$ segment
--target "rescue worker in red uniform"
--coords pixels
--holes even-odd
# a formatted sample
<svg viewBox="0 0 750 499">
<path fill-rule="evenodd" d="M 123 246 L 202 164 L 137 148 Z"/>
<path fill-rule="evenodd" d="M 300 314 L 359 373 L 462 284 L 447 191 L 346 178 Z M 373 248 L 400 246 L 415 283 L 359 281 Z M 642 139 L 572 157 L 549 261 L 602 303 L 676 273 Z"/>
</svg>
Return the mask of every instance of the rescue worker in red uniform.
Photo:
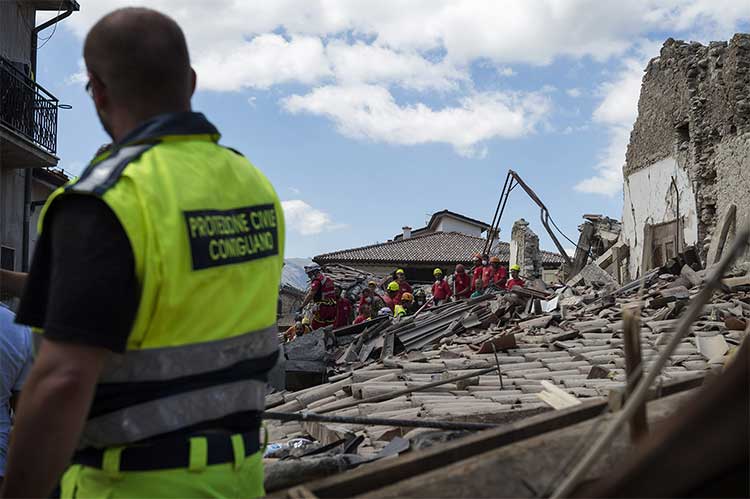
<svg viewBox="0 0 750 499">
<path fill-rule="evenodd" d="M 506 290 L 512 290 L 513 286 L 518 286 L 523 287 L 525 284 L 525 280 L 521 279 L 519 274 L 520 272 L 520 265 L 512 265 L 510 268 L 511 275 L 511 279 L 507 281 L 506 286 Z"/>
<path fill-rule="evenodd" d="M 359 308 L 359 314 L 354 320 L 353 324 L 359 324 L 363 322 L 367 321 L 371 319 L 371 306 L 367 303 L 363 303 Z"/>
<path fill-rule="evenodd" d="M 496 288 L 500 289 L 504 289 L 506 284 L 507 278 L 507 272 L 505 268 L 501 266 L 500 258 L 494 255 L 490 260 L 491 265 L 494 271 L 492 283 Z"/>
<path fill-rule="evenodd" d="M 483 268 L 482 265 L 482 256 L 479 254 L 475 254 L 472 259 L 473 266 L 471 272 L 471 288 L 472 292 L 481 289 L 481 281 Z"/>
<path fill-rule="evenodd" d="M 482 286 L 485 290 L 492 284 L 493 284 L 497 268 L 493 264 L 497 263 L 499 265 L 500 261 L 497 256 L 494 256 L 489 259 L 489 264 L 483 266 L 482 279 Z"/>
<path fill-rule="evenodd" d="M 456 301 L 466 299 L 470 296 L 471 288 L 470 278 L 462 264 L 457 264 L 455 270 L 453 277 L 453 294 Z"/>
<path fill-rule="evenodd" d="M 397 296 L 397 303 L 401 303 L 401 298 L 404 293 L 408 293 L 413 294 L 413 289 L 411 285 L 407 281 L 405 277 L 405 273 L 403 269 L 398 269 L 395 273 L 395 279 L 399 286 L 399 292 Z"/>
<path fill-rule="evenodd" d="M 382 298 L 384 302 L 386 307 L 390 308 L 392 312 L 395 310 L 395 306 L 400 303 L 396 301 L 400 291 L 400 285 L 395 281 L 391 281 L 387 287 L 387 295 Z"/>
<path fill-rule="evenodd" d="M 337 302 L 337 313 L 334 328 L 338 328 L 346 326 L 351 323 L 352 305 L 351 301 L 347 299 L 340 286 L 336 285 L 335 287 L 335 291 Z"/>
<path fill-rule="evenodd" d="M 437 268 L 432 272 L 436 280 L 432 286 L 432 290 L 433 300 L 436 306 L 443 303 L 449 299 L 452 293 L 450 287 L 444 278 L 442 270 Z"/>
<path fill-rule="evenodd" d="M 316 330 L 334 324 L 337 313 L 337 309 L 335 288 L 333 280 L 323 274 L 319 265 L 315 264 L 304 268 L 311 281 L 310 290 L 307 294 L 301 306 L 302 309 L 311 302 L 314 303 L 311 325 L 312 330 Z"/>
</svg>

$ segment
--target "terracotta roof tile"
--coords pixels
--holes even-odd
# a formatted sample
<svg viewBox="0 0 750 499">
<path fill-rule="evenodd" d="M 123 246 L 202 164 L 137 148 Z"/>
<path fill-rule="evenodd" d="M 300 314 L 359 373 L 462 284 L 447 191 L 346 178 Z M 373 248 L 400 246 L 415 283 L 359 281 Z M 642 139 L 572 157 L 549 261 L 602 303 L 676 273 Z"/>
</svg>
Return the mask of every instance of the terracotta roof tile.
<svg viewBox="0 0 750 499">
<path fill-rule="evenodd" d="M 336 262 L 383 263 L 439 263 L 448 264 L 469 262 L 474 254 L 481 252 L 485 243 L 485 239 L 454 232 L 436 232 L 419 236 L 333 252 L 316 256 L 314 260 L 320 264 Z M 543 264 L 550 265 L 557 265 L 563 262 L 561 255 L 550 252 L 542 251 Z M 509 244 L 501 241 L 499 246 L 501 262 L 507 264 L 509 260 Z"/>
</svg>

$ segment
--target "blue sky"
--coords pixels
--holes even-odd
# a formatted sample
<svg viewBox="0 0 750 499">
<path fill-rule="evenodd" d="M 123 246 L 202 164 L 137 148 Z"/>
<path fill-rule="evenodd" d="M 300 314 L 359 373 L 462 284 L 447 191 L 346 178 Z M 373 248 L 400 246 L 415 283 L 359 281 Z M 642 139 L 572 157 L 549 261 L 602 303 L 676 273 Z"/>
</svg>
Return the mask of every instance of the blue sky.
<svg viewBox="0 0 750 499">
<path fill-rule="evenodd" d="M 726 0 L 600 2 L 596 1 L 385 1 L 232 1 L 154 0 L 150 5 L 175 17 L 185 30 L 199 82 L 193 108 L 205 113 L 222 131 L 224 143 L 240 150 L 271 179 L 284 203 L 288 218 L 287 257 L 300 257 L 387 240 L 404 226 L 421 227 L 432 212 L 449 209 L 490 223 L 507 170 L 514 169 L 536 190 L 562 229 L 575 240 L 583 213 L 602 213 L 619 219 L 622 207 L 620 176 L 628 135 L 636 114 L 642 71 L 667 37 L 703 41 L 728 39 L 734 32 L 750 30 L 750 2 Z M 80 0 L 82 10 L 63 22 L 39 52 L 38 81 L 72 109 L 60 111 L 58 139 L 59 166 L 76 175 L 98 147 L 108 141 L 83 88 L 86 78 L 81 57 L 83 35 L 100 16 L 116 7 L 138 3 L 125 0 Z M 538 209 L 518 191 L 514 191 L 501 226 L 501 237 L 519 217 L 530 221 L 546 249 L 554 247 L 538 221 Z"/>
</svg>

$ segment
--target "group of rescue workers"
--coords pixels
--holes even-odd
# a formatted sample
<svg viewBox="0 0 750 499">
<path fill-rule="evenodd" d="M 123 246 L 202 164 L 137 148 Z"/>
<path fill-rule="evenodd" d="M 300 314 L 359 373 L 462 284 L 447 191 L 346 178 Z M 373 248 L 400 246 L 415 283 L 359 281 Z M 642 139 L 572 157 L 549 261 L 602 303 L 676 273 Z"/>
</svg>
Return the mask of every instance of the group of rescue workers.
<svg viewBox="0 0 750 499">
<path fill-rule="evenodd" d="M 472 259 L 473 266 L 468 273 L 464 265 L 457 264 L 450 280 L 446 278 L 442 269 L 436 267 L 433 272 L 434 280 L 429 298 L 421 287 L 415 290 L 407 280 L 404 269 L 397 269 L 390 280 L 380 286 L 374 281 L 369 281 L 367 286 L 362 290 L 356 309 L 341 287 L 335 284 L 332 278 L 324 274 L 320 266 L 316 264 L 304 267 L 310 281 L 310 287 L 300 307 L 297 320 L 285 333 L 286 341 L 292 341 L 299 335 L 329 326 L 335 329 L 352 324 L 358 324 L 381 316 L 402 317 L 412 315 L 428 304 L 437 305 L 451 301 L 460 301 L 479 296 L 489 291 L 511 290 L 517 286 L 523 287 L 526 283 L 520 276 L 520 268 L 517 264 L 510 267 L 510 277 L 498 256 L 475 254 Z M 311 304 L 311 316 L 302 317 L 302 311 Z"/>
</svg>

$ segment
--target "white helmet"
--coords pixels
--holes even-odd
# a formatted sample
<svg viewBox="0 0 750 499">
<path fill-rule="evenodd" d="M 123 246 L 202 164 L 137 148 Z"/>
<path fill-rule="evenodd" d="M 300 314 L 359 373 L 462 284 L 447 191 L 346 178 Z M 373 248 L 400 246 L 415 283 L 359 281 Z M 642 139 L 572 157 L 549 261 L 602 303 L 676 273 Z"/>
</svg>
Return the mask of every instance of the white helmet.
<svg viewBox="0 0 750 499">
<path fill-rule="evenodd" d="M 378 316 L 391 316 L 393 313 L 389 307 L 382 307 L 378 312 Z"/>
<path fill-rule="evenodd" d="M 320 265 L 314 263 L 308 266 L 304 266 L 304 270 L 307 275 L 322 271 Z"/>
</svg>

